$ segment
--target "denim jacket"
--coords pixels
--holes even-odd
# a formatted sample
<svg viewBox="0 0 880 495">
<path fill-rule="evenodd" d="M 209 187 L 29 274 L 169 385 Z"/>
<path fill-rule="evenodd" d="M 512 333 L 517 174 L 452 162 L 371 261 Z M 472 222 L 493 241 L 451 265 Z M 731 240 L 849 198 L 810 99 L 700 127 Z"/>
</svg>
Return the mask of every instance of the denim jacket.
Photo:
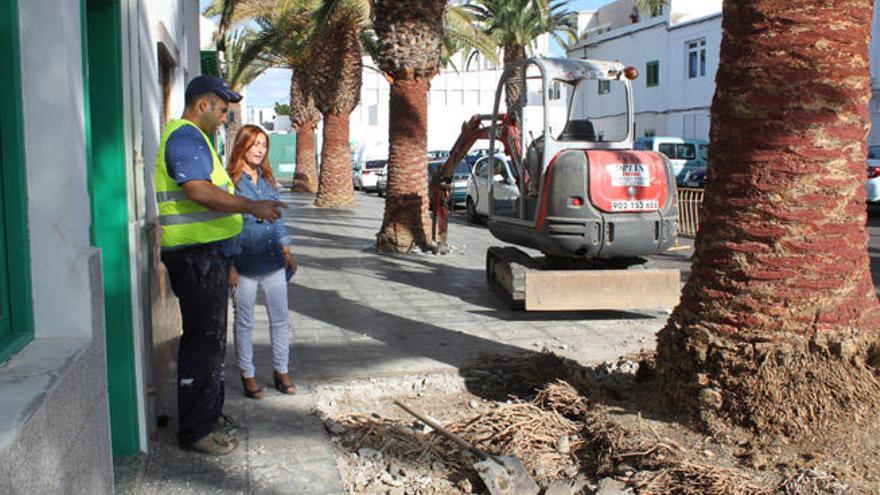
<svg viewBox="0 0 880 495">
<path fill-rule="evenodd" d="M 280 269 L 284 268 L 284 258 L 282 250 L 286 233 L 283 216 L 274 222 L 259 221 L 252 215 L 243 213 L 243 228 L 239 238 L 241 253 L 233 257 L 233 264 L 239 273 L 246 276 L 259 276 Z M 236 186 L 236 194 L 255 201 L 264 200 L 279 200 L 280 196 L 277 190 L 263 178 L 262 173 L 258 168 L 258 180 L 255 185 L 247 174 L 242 174 Z"/>
</svg>

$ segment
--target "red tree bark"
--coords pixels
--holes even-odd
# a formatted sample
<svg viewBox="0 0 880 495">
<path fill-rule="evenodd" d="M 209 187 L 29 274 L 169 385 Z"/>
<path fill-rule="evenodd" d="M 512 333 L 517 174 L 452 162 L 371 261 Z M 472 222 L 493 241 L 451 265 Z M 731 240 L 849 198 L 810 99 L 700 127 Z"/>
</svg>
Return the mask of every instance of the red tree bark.
<svg viewBox="0 0 880 495">
<path fill-rule="evenodd" d="M 672 399 L 698 411 L 707 419 L 720 417 L 760 430 L 796 434 L 831 422 L 856 418 L 880 404 L 880 386 L 877 377 L 877 344 L 880 310 L 870 274 L 864 186 L 870 88 L 868 51 L 872 0 L 841 0 L 829 2 L 781 2 L 774 0 L 725 0 L 723 8 L 723 37 L 712 116 L 709 178 L 690 279 L 683 291 L 682 300 L 658 338 L 658 375 Z"/>
<path fill-rule="evenodd" d="M 326 114 L 324 118 L 323 139 L 321 157 L 321 176 L 315 206 L 320 207 L 346 208 L 355 206 L 349 139 L 348 115 Z"/>
<path fill-rule="evenodd" d="M 293 181 L 292 188 L 292 192 L 303 192 L 314 193 L 318 189 L 316 156 L 315 151 L 315 128 L 312 126 L 303 126 L 297 131 L 296 152 L 296 169 Z"/>
<path fill-rule="evenodd" d="M 377 236 L 377 249 L 381 252 L 406 252 L 414 247 L 426 245 L 429 222 L 427 191 L 427 96 L 429 85 L 428 79 L 418 78 L 394 80 L 390 89 L 388 190 L 383 225 Z"/>
</svg>

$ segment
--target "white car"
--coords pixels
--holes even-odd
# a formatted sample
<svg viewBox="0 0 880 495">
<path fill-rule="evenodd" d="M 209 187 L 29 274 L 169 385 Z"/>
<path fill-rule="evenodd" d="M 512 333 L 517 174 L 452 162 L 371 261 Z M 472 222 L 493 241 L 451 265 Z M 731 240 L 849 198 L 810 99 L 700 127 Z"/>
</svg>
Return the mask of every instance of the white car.
<svg viewBox="0 0 880 495">
<path fill-rule="evenodd" d="M 868 146 L 867 175 L 866 187 L 867 197 L 868 203 L 876 203 L 880 202 L 880 145 Z"/>
<path fill-rule="evenodd" d="M 377 191 L 377 184 L 378 174 L 387 168 L 387 160 L 382 160 L 367 160 L 361 165 L 355 167 L 354 176 L 354 185 L 355 189 L 361 189 L 367 191 Z"/>
<path fill-rule="evenodd" d="M 474 173 L 470 176 L 467 187 L 466 208 L 466 220 L 471 223 L 477 223 L 489 214 L 489 207 L 488 203 L 489 191 L 490 169 L 494 168 L 491 175 L 494 182 L 493 193 L 496 211 L 500 208 L 515 207 L 519 192 L 516 183 L 516 176 L 513 171 L 515 169 L 509 158 L 502 155 L 498 155 L 492 160 L 489 156 L 478 159 L 475 164 Z"/>
</svg>

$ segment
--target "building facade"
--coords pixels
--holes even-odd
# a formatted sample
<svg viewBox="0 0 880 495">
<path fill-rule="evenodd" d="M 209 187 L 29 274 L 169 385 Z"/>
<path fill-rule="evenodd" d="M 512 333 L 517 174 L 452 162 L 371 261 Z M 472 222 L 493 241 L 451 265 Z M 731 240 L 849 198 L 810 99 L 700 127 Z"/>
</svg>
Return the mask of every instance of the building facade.
<svg viewBox="0 0 880 495">
<path fill-rule="evenodd" d="M 449 150 L 455 142 L 461 130 L 462 123 L 475 114 L 492 114 L 496 91 L 503 68 L 478 55 L 470 59 L 460 54 L 449 67 L 445 68 L 431 80 L 427 112 L 428 150 Z M 350 116 L 350 133 L 353 151 L 358 159 L 387 159 L 388 150 L 390 84 L 369 58 L 365 58 L 360 102 Z M 531 50 L 534 54 L 545 56 L 549 55 L 549 38 L 542 36 Z M 550 101 L 551 112 L 564 114 L 566 110 L 564 98 Z M 529 94 L 529 101 L 534 103 L 537 95 Z M 474 147 L 488 147 L 488 142 L 479 143 Z M 500 110 L 504 110 L 503 99 Z"/>
<path fill-rule="evenodd" d="M 4 95 L 0 107 L 0 314 L 0 493 L 112 493 L 112 456 L 148 451 L 160 397 L 173 370 L 173 354 L 180 328 L 178 311 L 158 259 L 156 218 L 152 177 L 163 122 L 182 113 L 185 82 L 201 72 L 197 0 L 0 0 L 0 62 L 6 71 L 0 81 Z"/>
<path fill-rule="evenodd" d="M 718 66 L 721 37 L 721 0 L 671 0 L 657 16 L 632 11 L 632 3 L 628 0 L 618 0 L 596 10 L 579 13 L 579 40 L 568 52 L 568 57 L 618 60 L 639 69 L 640 76 L 634 85 L 636 136 L 667 135 L 708 140 L 711 104 L 715 89 L 715 76 Z M 880 144 L 880 52 L 880 42 L 875 34 L 870 47 L 872 88 L 871 115 L 874 126 L 869 138 L 869 144 Z M 872 28 L 874 34 L 880 32 L 880 12 L 876 0 Z"/>
</svg>

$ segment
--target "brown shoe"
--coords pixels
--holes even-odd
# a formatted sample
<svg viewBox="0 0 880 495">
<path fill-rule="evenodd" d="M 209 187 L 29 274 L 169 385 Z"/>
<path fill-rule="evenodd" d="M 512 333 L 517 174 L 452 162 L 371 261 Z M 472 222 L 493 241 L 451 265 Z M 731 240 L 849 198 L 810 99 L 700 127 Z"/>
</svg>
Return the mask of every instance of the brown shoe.
<svg viewBox="0 0 880 495">
<path fill-rule="evenodd" d="M 261 388 L 258 383 L 254 377 L 247 378 L 242 376 L 242 383 L 244 390 L 245 396 L 249 398 L 258 400 L 263 397 L 263 393 Z"/>
<path fill-rule="evenodd" d="M 215 455 L 219 456 L 226 455 L 232 452 L 238 447 L 239 443 L 238 439 L 232 436 L 223 434 L 218 432 L 212 432 L 201 439 L 191 446 L 189 449 L 209 455 Z"/>
<path fill-rule="evenodd" d="M 295 394 L 297 390 L 293 384 L 290 378 L 288 373 L 280 373 L 276 371 L 273 371 L 273 376 L 274 386 L 280 393 L 290 395 Z"/>
</svg>

